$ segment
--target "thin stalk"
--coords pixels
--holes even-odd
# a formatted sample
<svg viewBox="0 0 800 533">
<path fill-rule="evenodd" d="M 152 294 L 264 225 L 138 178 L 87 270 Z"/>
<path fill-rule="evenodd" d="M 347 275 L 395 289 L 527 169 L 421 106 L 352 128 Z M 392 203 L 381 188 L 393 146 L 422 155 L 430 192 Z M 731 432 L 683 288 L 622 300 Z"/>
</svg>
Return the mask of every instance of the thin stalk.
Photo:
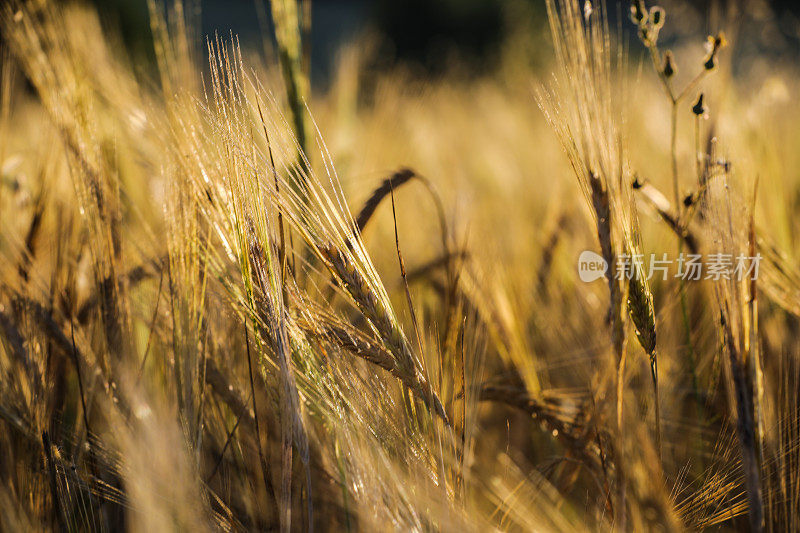
<svg viewBox="0 0 800 533">
<path fill-rule="evenodd" d="M 96 480 L 99 478 L 95 461 L 94 447 L 92 445 L 92 436 L 89 421 L 84 388 L 76 346 L 74 332 L 74 323 L 72 317 L 70 317 L 70 329 L 72 349 L 71 353 L 75 367 L 78 384 L 81 403 L 82 416 L 86 431 L 86 441 L 88 453 L 88 466 L 92 476 L 90 483 L 90 487 L 95 490 Z M 93 498 L 90 492 L 90 499 Z"/>
<path fill-rule="evenodd" d="M 77 355 L 74 332 L 74 324 L 72 320 L 70 320 L 70 328 L 72 348 L 71 353 L 77 378 L 82 412 L 82 417 L 87 434 L 87 443 L 91 449 L 91 429 L 89 424 L 86 401 L 85 400 L 85 392 L 81 373 L 80 364 Z"/>
<path fill-rule="evenodd" d="M 657 451 L 659 459 L 661 459 L 661 452 L 662 448 L 661 443 L 661 425 L 660 406 L 658 386 L 658 379 L 657 356 L 654 354 L 650 359 L 651 376 L 653 385 L 654 393 L 655 422 L 656 442 Z"/>
<path fill-rule="evenodd" d="M 407 279 L 406 271 L 399 243 L 399 236 L 397 226 L 396 211 L 393 186 L 390 191 L 392 206 L 392 212 L 394 224 L 395 241 L 398 260 L 405 291 L 419 352 L 423 360 L 421 372 L 423 377 L 427 382 L 427 386 L 424 392 L 428 405 L 433 405 L 433 396 L 432 381 L 425 370 L 426 366 L 424 363 L 424 352 L 417 318 Z M 436 437 L 439 450 L 439 467 L 442 483 L 442 487 L 446 490 L 446 480 L 444 460 L 441 437 L 435 418 L 431 414 L 431 420 Z"/>
<path fill-rule="evenodd" d="M 678 99 L 675 94 L 670 78 L 665 74 L 661 66 L 662 62 L 662 57 L 655 42 L 646 42 L 645 44 L 648 49 L 655 70 L 664 88 L 671 105 L 670 122 L 670 139 L 671 167 L 673 191 L 676 213 L 676 223 L 679 233 L 678 240 L 679 254 L 682 249 L 681 211 L 677 155 L 677 127 Z M 651 376 L 654 390 L 656 443 L 659 460 L 661 457 L 661 443 L 660 404 L 658 394 L 658 380 L 657 359 L 653 353 L 650 358 Z M 681 304 L 683 312 L 687 314 L 685 300 L 683 296 L 683 281 L 681 278 L 679 290 L 681 297 Z M 689 336 L 688 323 L 684 322 L 687 329 L 687 336 Z"/>
<path fill-rule="evenodd" d="M 765 449 L 767 445 L 764 415 L 765 405 L 765 387 L 763 366 L 759 344 L 758 299 L 758 291 L 757 276 L 753 276 L 750 281 L 749 288 L 749 299 L 748 303 L 750 316 L 750 326 L 748 342 L 748 362 L 752 369 L 752 378 L 754 382 L 754 416 L 756 420 L 757 436 L 757 447 L 761 465 L 765 465 Z M 755 218 L 755 213 L 759 178 L 757 177 L 754 186 L 748 233 L 748 249 L 750 257 L 755 257 L 757 253 Z M 771 498 L 770 492 L 766 491 L 769 498 Z"/>
<path fill-rule="evenodd" d="M 620 355 L 617 373 L 617 425 L 620 432 L 622 431 L 623 417 L 623 406 L 624 384 L 624 378 L 626 363 L 626 347 L 623 345 Z"/>
<path fill-rule="evenodd" d="M 258 414 L 254 383 L 251 352 L 250 350 L 249 333 L 245 323 L 245 333 L 247 360 L 248 364 L 249 382 L 250 382 L 255 434 L 257 447 L 262 473 L 264 480 L 266 492 L 267 495 L 273 493 L 271 481 L 268 476 L 268 472 L 267 465 L 261 443 L 259 418 Z"/>
<path fill-rule="evenodd" d="M 691 338 L 691 324 L 688 309 L 685 282 L 684 278 L 680 276 L 679 283 L 679 291 L 681 302 L 681 309 L 685 335 L 685 339 L 690 368 L 693 394 L 696 402 L 698 417 L 703 418 L 704 414 L 704 404 L 700 393 L 699 380 L 697 374 L 697 364 Z M 695 116 L 695 150 L 696 170 L 699 182 L 701 172 L 699 146 L 700 116 Z M 683 239 L 684 226 L 688 227 L 691 217 L 688 213 L 684 224 L 678 226 L 679 234 L 679 242 L 678 247 L 679 255 L 683 252 L 684 238 Z M 676 209 L 680 209 L 680 205 L 676 204 Z"/>
<path fill-rule="evenodd" d="M 682 101 L 697 86 L 704 78 L 710 71 L 708 69 L 704 69 L 690 81 L 681 92 L 674 100 L 676 104 Z"/>
<path fill-rule="evenodd" d="M 301 40 L 302 56 L 302 69 L 307 83 L 310 84 L 311 74 L 311 55 L 312 51 L 311 42 L 312 16 L 313 12 L 312 5 L 312 0 L 302 0 Z"/>
<path fill-rule="evenodd" d="M 650 54 L 652 62 L 662 84 L 671 102 L 674 104 L 676 100 L 672 86 L 672 85 L 668 77 L 662 72 L 661 65 L 662 59 L 657 47 L 654 43 L 645 43 Z"/>
<path fill-rule="evenodd" d="M 671 105 L 670 122 L 670 148 L 672 181 L 675 211 L 675 218 L 678 242 L 678 255 L 683 254 L 684 238 L 684 229 L 682 202 L 680 197 L 679 176 L 677 156 L 677 122 L 679 105 L 686 97 L 704 78 L 708 73 L 709 69 L 703 69 L 676 95 L 670 79 L 664 72 L 661 55 L 655 42 L 646 42 L 645 44 L 649 52 L 653 65 L 664 88 Z M 691 324 L 686 294 L 685 279 L 681 276 L 679 280 L 679 294 L 682 319 L 693 390 L 698 409 L 698 415 L 702 417 L 703 406 L 698 382 L 695 356 L 691 336 Z M 699 123 L 696 121 L 696 140 L 699 135 Z M 654 387 L 657 388 L 657 375 L 653 373 Z M 699 176 L 699 160 L 697 166 Z"/>
<path fill-rule="evenodd" d="M 149 353 L 155 328 L 155 323 L 158 317 L 159 306 L 163 287 L 163 268 L 160 272 L 160 277 L 156 303 L 152 318 L 150 324 L 148 338 L 144 353 L 137 377 L 136 383 L 138 385 L 141 380 Z"/>
<path fill-rule="evenodd" d="M 234 425 L 227 435 L 225 443 L 220 452 L 219 457 L 215 464 L 215 465 L 206 480 L 206 484 L 210 484 L 222 463 L 226 452 L 232 440 L 234 435 L 246 413 L 246 403 L 243 403 Z"/>
<path fill-rule="evenodd" d="M 670 137 L 671 169 L 672 173 L 673 192 L 676 212 L 676 217 L 679 228 L 681 224 L 682 214 L 680 194 L 677 155 L 677 125 L 678 103 L 674 99 L 672 103 L 671 114 Z"/>
<path fill-rule="evenodd" d="M 281 267 L 281 277 L 284 301 L 289 301 L 286 286 L 287 262 L 286 247 L 286 243 L 282 208 L 279 200 L 277 203 L 277 213 L 279 237 L 279 260 Z M 272 146 L 264 118 L 259 101 L 257 101 L 257 108 L 262 125 L 267 145 L 274 182 L 276 196 L 280 197 L 280 191 L 279 182 L 272 149 Z M 295 271 L 292 271 L 293 276 Z"/>
</svg>

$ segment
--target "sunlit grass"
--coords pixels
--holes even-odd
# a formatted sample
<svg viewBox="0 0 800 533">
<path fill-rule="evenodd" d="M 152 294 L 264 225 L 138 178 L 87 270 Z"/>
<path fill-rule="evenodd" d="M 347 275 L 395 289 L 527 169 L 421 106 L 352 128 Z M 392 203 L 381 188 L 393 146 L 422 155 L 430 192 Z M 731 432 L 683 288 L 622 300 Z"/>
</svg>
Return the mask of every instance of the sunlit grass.
<svg viewBox="0 0 800 533">
<path fill-rule="evenodd" d="M 738 42 L 715 33 L 706 49 L 692 38 L 663 50 L 658 34 L 683 21 L 636 1 L 621 34 L 609 28 L 601 5 L 547 0 L 553 46 L 548 69 L 532 71 L 516 43 L 532 26 L 520 22 L 495 70 L 471 80 L 454 73 L 425 82 L 400 69 L 376 73 L 367 68 L 370 47 L 358 41 L 343 50 L 329 91 L 311 94 L 307 60 L 308 11 L 304 2 L 274 2 L 276 58 L 245 50 L 235 36 L 199 38 L 183 5 L 149 3 L 158 71 L 157 80 L 119 53 L 90 10 L 19 0 L 2 7 L 3 55 L 0 105 L 0 530 L 506 530 L 797 529 L 798 420 L 796 332 L 800 315 L 800 276 L 795 265 L 797 173 L 798 74 L 777 62 L 768 81 L 730 73 Z M 650 255 L 691 253 L 762 256 L 757 280 L 675 278 L 645 278 Z M 597 252 L 616 274 L 621 256 L 645 255 L 633 278 L 581 282 L 576 259 L 584 249 Z"/>
</svg>

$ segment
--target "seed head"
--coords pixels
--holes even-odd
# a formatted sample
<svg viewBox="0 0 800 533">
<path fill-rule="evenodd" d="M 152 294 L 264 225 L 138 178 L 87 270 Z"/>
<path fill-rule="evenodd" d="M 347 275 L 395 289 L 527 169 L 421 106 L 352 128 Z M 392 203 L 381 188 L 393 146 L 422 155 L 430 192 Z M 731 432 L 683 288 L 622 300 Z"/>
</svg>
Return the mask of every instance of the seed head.
<svg viewBox="0 0 800 533">
<path fill-rule="evenodd" d="M 709 54 L 704 63 L 704 68 L 707 70 L 712 70 L 716 67 L 718 52 L 727 45 L 727 41 L 723 32 L 719 32 L 716 36 L 709 36 L 707 47 L 709 50 Z"/>
<path fill-rule="evenodd" d="M 655 355 L 656 347 L 656 332 L 653 300 L 641 262 L 633 259 L 631 266 L 633 270 L 629 288 L 628 299 L 629 314 L 634 324 L 636 334 L 641 346 L 652 359 Z"/>
<path fill-rule="evenodd" d="M 647 17 L 647 12 L 644 4 L 644 0 L 632 0 L 630 8 L 630 15 L 632 22 L 640 26 L 645 25 Z"/>
<path fill-rule="evenodd" d="M 672 52 L 668 50 L 665 54 L 664 58 L 664 62 L 662 70 L 663 73 L 666 78 L 671 78 L 675 73 L 677 69 L 675 64 L 674 59 Z"/>
<path fill-rule="evenodd" d="M 583 7 L 585 20 L 589 20 L 593 12 L 593 8 L 591 0 L 586 0 Z"/>
<path fill-rule="evenodd" d="M 698 98 L 696 102 L 692 108 L 692 112 L 697 116 L 701 117 L 705 117 L 708 111 L 704 103 L 704 95 L 705 94 L 701 93 Z"/>
<path fill-rule="evenodd" d="M 659 29 L 663 26 L 665 17 L 665 13 L 664 9 L 658 6 L 650 8 L 649 19 L 650 23 L 654 28 Z"/>
</svg>

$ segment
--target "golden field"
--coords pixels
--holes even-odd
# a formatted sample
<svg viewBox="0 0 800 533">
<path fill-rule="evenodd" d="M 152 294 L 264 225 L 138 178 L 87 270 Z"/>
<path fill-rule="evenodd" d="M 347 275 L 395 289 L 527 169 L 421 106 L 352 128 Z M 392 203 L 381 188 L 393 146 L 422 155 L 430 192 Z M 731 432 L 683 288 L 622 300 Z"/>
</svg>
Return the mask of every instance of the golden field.
<svg viewBox="0 0 800 533">
<path fill-rule="evenodd" d="M 475 76 L 456 63 L 447 74 L 427 80 L 404 68 L 371 69 L 374 40 L 361 36 L 342 50 L 328 89 L 311 91 L 306 43 L 309 22 L 301 0 L 274 0 L 265 6 L 275 23 L 274 43 L 261 50 L 227 36 L 200 36 L 194 12 L 179 2 L 149 4 L 156 63 L 151 69 L 122 53 L 118 37 L 87 7 L 15 0 L 0 9 L 3 44 L 0 111 L 0 530 L 153 531 L 253 530 L 544 531 L 607 530 L 796 530 L 800 525 L 800 274 L 797 263 L 800 174 L 798 85 L 800 77 L 791 53 L 753 55 L 735 12 L 719 12 L 708 40 L 693 29 L 701 24 L 640 1 L 624 3 L 619 28 L 607 21 L 604 6 L 568 0 L 546 0 L 550 32 L 529 22 L 522 4 L 508 3 L 513 27 L 490 71 Z M 709 275 L 710 264 L 757 257 L 758 272 Z M 607 268 L 605 277 L 583 282 L 579 258 L 586 249 Z M 703 275 L 686 280 L 677 261 L 692 254 L 703 258 Z M 653 258 L 670 260 L 668 273 L 650 275 Z"/>
</svg>

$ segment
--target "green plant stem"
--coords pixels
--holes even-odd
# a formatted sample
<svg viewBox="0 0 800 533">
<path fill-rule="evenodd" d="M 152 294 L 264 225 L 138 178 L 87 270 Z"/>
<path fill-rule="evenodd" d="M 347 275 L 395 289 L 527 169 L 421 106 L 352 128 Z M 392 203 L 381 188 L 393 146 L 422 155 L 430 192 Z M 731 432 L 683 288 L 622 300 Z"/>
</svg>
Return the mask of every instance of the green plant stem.
<svg viewBox="0 0 800 533">
<path fill-rule="evenodd" d="M 677 155 L 677 122 L 679 105 L 686 97 L 704 78 L 710 70 L 704 69 L 695 76 L 684 88 L 680 93 L 676 94 L 669 77 L 665 75 L 661 66 L 662 58 L 657 46 L 654 42 L 644 42 L 649 52 L 653 65 L 664 88 L 671 105 L 670 142 L 672 183 L 676 217 L 676 226 L 678 242 L 678 256 L 683 253 L 684 226 L 682 204 L 680 196 L 679 177 Z M 691 324 L 687 301 L 685 279 L 681 276 L 679 280 L 679 294 L 686 346 L 694 396 L 697 403 L 698 416 L 702 417 L 703 407 L 698 381 L 695 356 L 691 338 Z M 699 138 L 699 116 L 696 125 L 696 139 Z M 654 372 L 653 378 L 655 387 L 657 376 Z M 697 166 L 699 176 L 699 160 Z M 658 403 L 656 408 L 658 412 Z"/>
<path fill-rule="evenodd" d="M 676 223 L 679 229 L 681 228 L 682 214 L 679 184 L 677 153 L 677 126 L 678 104 L 673 100 L 671 112 L 670 141 L 671 165 L 674 198 L 676 213 Z"/>
</svg>

